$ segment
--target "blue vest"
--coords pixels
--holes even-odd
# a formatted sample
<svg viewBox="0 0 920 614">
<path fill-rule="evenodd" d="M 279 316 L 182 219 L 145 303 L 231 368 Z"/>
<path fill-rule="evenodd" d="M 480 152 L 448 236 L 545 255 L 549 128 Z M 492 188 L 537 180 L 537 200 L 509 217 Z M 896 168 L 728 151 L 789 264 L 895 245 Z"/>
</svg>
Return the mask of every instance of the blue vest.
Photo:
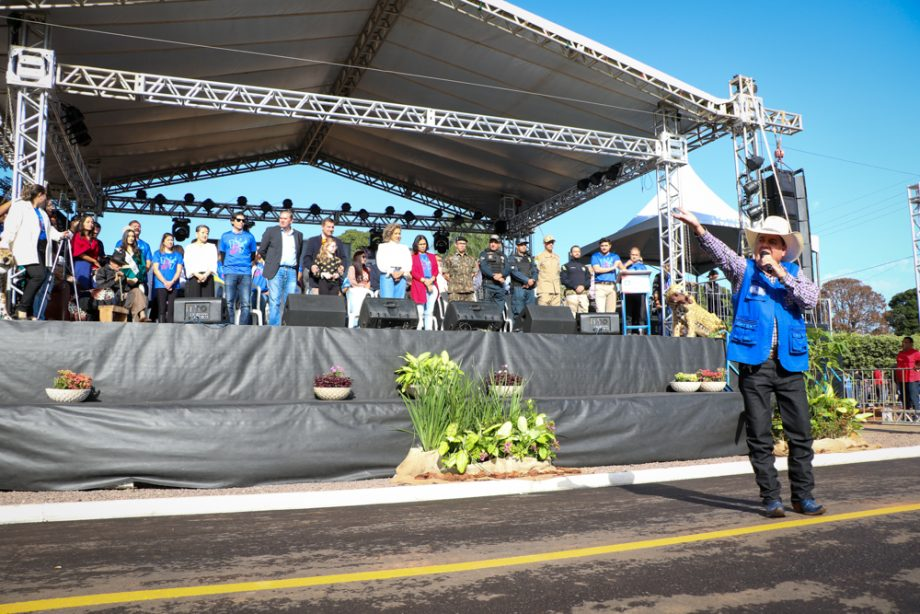
<svg viewBox="0 0 920 614">
<path fill-rule="evenodd" d="M 788 289 L 778 280 L 772 281 L 755 265 L 754 260 L 748 260 L 744 277 L 739 291 L 733 295 L 734 321 L 728 344 L 728 360 L 751 365 L 761 365 L 770 355 L 774 318 L 777 326 L 777 356 L 783 368 L 792 372 L 802 372 L 808 369 L 808 345 L 803 315 L 796 304 L 786 308 L 785 301 Z M 782 263 L 788 274 L 796 276 L 799 269 L 796 263 Z"/>
</svg>

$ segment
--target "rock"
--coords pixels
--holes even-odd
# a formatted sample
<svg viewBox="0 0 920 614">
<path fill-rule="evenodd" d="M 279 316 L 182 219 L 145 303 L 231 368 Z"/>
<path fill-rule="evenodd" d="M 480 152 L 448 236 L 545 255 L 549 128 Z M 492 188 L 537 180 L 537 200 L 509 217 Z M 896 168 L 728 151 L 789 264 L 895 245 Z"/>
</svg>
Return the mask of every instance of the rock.
<svg viewBox="0 0 920 614">
<path fill-rule="evenodd" d="M 851 451 L 878 448 L 882 446 L 867 443 L 858 433 L 853 433 L 847 437 L 833 438 L 825 438 L 813 440 L 813 448 L 815 453 L 830 453 Z M 780 441 L 775 444 L 774 453 L 777 456 L 788 456 L 788 445 L 786 441 Z"/>
<path fill-rule="evenodd" d="M 427 451 L 423 451 L 421 448 L 415 447 L 410 449 L 405 459 L 398 465 L 393 481 L 397 483 L 412 484 L 418 483 L 416 477 L 425 474 L 440 473 L 441 469 L 439 465 L 439 456 L 437 450 Z"/>
</svg>

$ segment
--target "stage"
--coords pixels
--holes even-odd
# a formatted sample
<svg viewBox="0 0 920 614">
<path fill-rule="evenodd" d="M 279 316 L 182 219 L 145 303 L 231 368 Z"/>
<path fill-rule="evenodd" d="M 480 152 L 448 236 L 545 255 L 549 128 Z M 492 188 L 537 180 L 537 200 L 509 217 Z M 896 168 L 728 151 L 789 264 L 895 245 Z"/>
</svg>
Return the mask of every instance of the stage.
<svg viewBox="0 0 920 614">
<path fill-rule="evenodd" d="M 32 322 L 0 322 L 6 365 L 0 387 L 0 490 L 68 490 L 112 487 L 126 482 L 170 487 L 209 488 L 319 480 L 389 477 L 412 444 L 411 423 L 395 388 L 393 371 L 401 365 L 401 354 L 446 350 L 469 373 L 484 375 L 503 364 L 527 378 L 526 395 L 556 422 L 561 446 L 557 466 L 581 467 L 727 456 L 745 453 L 739 394 L 726 392 L 677 394 L 666 390 L 674 372 L 724 366 L 724 348 L 721 340 L 461 331 L 441 332 L 323 328 Z M 100 393 L 98 401 L 56 406 L 44 394 L 58 368 L 91 374 Z M 341 365 L 354 381 L 352 399 L 340 403 L 314 400 L 311 378 L 334 365 Z"/>
</svg>

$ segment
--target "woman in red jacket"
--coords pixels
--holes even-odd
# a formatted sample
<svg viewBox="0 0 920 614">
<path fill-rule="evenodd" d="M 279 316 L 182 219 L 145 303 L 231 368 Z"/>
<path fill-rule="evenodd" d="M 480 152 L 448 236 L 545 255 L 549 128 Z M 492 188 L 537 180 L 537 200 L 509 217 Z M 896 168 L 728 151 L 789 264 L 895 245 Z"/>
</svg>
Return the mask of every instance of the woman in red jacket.
<svg viewBox="0 0 920 614">
<path fill-rule="evenodd" d="M 433 330 L 433 317 L 434 305 L 438 298 L 438 292 L 436 281 L 439 271 L 436 257 L 428 253 L 428 242 L 424 236 L 420 235 L 415 238 L 412 248 L 412 262 L 411 275 L 412 281 L 410 292 L 412 299 L 416 303 L 419 317 L 418 329 Z"/>
<path fill-rule="evenodd" d="M 91 215 L 84 215 L 80 221 L 72 242 L 72 252 L 74 263 L 74 270 L 78 287 L 81 292 L 91 290 L 94 286 L 93 278 L 96 270 L 100 268 L 101 251 L 99 241 L 94 237 L 95 231 L 95 218 Z"/>
</svg>

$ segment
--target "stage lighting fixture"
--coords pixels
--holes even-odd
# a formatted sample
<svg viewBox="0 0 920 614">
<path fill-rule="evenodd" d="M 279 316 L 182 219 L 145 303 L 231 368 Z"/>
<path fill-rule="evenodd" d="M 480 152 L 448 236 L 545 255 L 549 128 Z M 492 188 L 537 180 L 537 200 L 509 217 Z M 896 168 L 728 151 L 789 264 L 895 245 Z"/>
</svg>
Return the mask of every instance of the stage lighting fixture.
<svg viewBox="0 0 920 614">
<path fill-rule="evenodd" d="M 62 104 L 61 106 L 62 110 L 61 119 L 65 132 L 70 143 L 83 147 L 91 144 L 92 140 L 85 123 L 85 119 L 81 111 L 72 105 Z"/>
<path fill-rule="evenodd" d="M 455 213 L 452 219 L 454 223 L 459 224 L 463 222 L 463 218 L 461 214 L 457 213 Z"/>
<path fill-rule="evenodd" d="M 137 199 L 146 200 L 147 198 L 147 192 L 142 189 L 137 191 L 135 195 Z"/>
<path fill-rule="evenodd" d="M 604 174 L 605 178 L 610 181 L 616 181 L 618 178 L 622 170 L 622 164 L 618 163 L 610 166 Z"/>
<path fill-rule="evenodd" d="M 321 208 L 317 203 L 314 203 L 309 207 L 309 211 L 312 215 L 316 216 L 320 215 L 322 213 L 322 209 Z"/>
<path fill-rule="evenodd" d="M 448 251 L 450 242 L 449 239 L 449 234 L 443 230 L 439 230 L 435 232 L 433 241 L 435 250 L 440 254 L 444 254 Z"/>
<path fill-rule="evenodd" d="M 165 196 L 161 193 L 158 193 L 153 199 L 155 204 L 162 210 L 165 207 L 163 207 L 167 200 Z"/>
<path fill-rule="evenodd" d="M 758 180 L 755 179 L 746 183 L 742 186 L 745 193 L 748 197 L 752 196 L 758 192 L 760 188 L 760 184 Z"/>
<path fill-rule="evenodd" d="M 505 220 L 497 220 L 494 226 L 494 233 L 500 235 L 507 234 L 508 230 L 508 222 Z"/>
<path fill-rule="evenodd" d="M 406 222 L 411 224 L 416 218 L 416 217 L 412 211 L 408 210 L 404 213 L 404 218 Z"/>
<path fill-rule="evenodd" d="M 472 217 L 473 220 L 477 221 L 481 220 L 484 216 L 483 212 L 481 211 L 475 211 Z"/>
<path fill-rule="evenodd" d="M 394 215 L 395 213 L 395 207 L 391 206 L 387 206 L 385 209 L 385 214 L 388 215 Z"/>
<path fill-rule="evenodd" d="M 590 182 L 590 178 L 585 178 L 577 181 L 577 189 L 580 191 L 585 191 L 589 188 Z"/>
<path fill-rule="evenodd" d="M 358 215 L 359 219 L 363 221 L 367 221 L 369 218 L 369 214 L 367 210 L 363 208 L 358 211 Z"/>
<path fill-rule="evenodd" d="M 346 202 L 343 202 L 341 206 L 341 211 L 347 213 L 351 211 L 351 207 L 350 203 Z"/>
<path fill-rule="evenodd" d="M 372 250 L 376 252 L 382 240 L 383 235 L 382 230 L 378 227 L 373 227 L 369 232 L 369 245 Z"/>
<path fill-rule="evenodd" d="M 604 174 L 600 172 L 595 172 L 590 176 L 589 180 L 591 184 L 596 186 L 601 184 L 604 178 Z"/>
<path fill-rule="evenodd" d="M 762 167 L 764 162 L 764 157 L 755 155 L 749 157 L 745 159 L 745 164 L 749 171 L 756 171 Z"/>
<path fill-rule="evenodd" d="M 271 204 L 267 201 L 263 201 L 260 205 L 260 208 L 263 213 L 263 214 L 267 214 L 271 212 L 273 208 Z"/>
<path fill-rule="evenodd" d="M 180 243 L 186 241 L 190 235 L 190 220 L 186 218 L 173 218 L 172 233 L 176 242 Z"/>
<path fill-rule="evenodd" d="M 215 205 L 214 201 L 210 198 L 206 198 L 201 204 L 204 209 L 207 213 L 211 212 Z"/>
<path fill-rule="evenodd" d="M 247 197 L 243 196 L 239 196 L 236 200 L 237 205 L 240 207 L 244 207 L 248 204 L 248 200 Z"/>
<path fill-rule="evenodd" d="M 293 201 L 289 198 L 287 198 L 283 200 L 282 205 L 284 209 L 292 209 L 293 207 Z"/>
<path fill-rule="evenodd" d="M 441 219 L 443 216 L 443 210 L 439 208 L 436 208 L 433 212 L 433 217 L 437 219 Z"/>
<path fill-rule="evenodd" d="M 195 202 L 195 198 L 193 194 L 191 193 L 186 193 L 184 196 L 184 202 L 188 204 L 190 204 Z"/>
</svg>

